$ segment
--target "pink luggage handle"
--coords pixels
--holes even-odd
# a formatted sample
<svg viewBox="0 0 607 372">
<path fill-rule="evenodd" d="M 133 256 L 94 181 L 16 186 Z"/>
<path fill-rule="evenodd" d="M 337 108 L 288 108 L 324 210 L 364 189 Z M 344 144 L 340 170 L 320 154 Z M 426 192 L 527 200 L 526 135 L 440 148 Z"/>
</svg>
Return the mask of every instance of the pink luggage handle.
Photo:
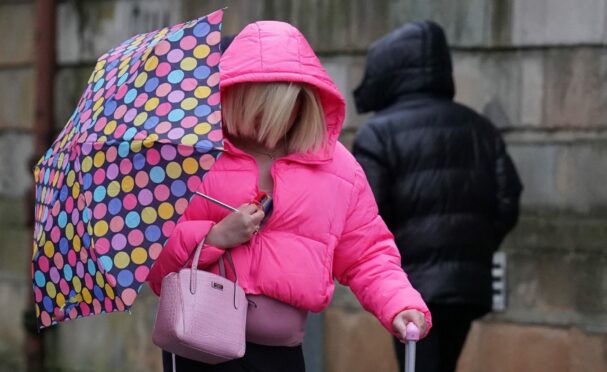
<svg viewBox="0 0 607 372">
<path fill-rule="evenodd" d="M 409 322 L 406 326 L 406 339 L 409 341 L 418 341 L 420 338 L 420 332 L 418 328 L 413 322 Z"/>
<path fill-rule="evenodd" d="M 416 347 L 416 343 L 420 338 L 420 330 L 413 322 L 409 322 L 406 326 L 406 340 L 405 363 L 405 372 L 415 372 L 415 361 Z"/>
</svg>

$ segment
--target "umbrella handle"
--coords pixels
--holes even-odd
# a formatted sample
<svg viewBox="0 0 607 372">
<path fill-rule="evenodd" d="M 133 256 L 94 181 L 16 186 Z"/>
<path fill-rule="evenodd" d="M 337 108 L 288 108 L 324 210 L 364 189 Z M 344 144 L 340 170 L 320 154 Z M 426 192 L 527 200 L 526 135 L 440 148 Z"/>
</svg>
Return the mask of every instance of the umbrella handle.
<svg viewBox="0 0 607 372">
<path fill-rule="evenodd" d="M 406 326 L 406 339 L 412 341 L 418 341 L 420 338 L 420 331 L 418 327 L 412 322 L 409 322 Z"/>
</svg>

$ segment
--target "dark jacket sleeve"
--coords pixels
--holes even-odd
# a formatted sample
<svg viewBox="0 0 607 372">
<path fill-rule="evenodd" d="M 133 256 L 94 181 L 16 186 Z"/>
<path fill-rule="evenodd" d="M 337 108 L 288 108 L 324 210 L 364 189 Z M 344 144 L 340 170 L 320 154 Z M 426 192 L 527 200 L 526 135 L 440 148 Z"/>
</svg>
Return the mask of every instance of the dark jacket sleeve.
<svg viewBox="0 0 607 372">
<path fill-rule="evenodd" d="M 377 129 L 367 123 L 357 133 L 353 147 L 353 154 L 362 167 L 370 185 L 379 209 L 379 213 L 387 223 L 390 219 L 390 193 L 392 182 L 392 178 L 389 165 L 389 160 L 387 154 L 387 146 Z"/>
<path fill-rule="evenodd" d="M 519 214 L 519 203 L 523 187 L 518 174 L 512 160 L 506 151 L 506 146 L 499 133 L 496 133 L 496 152 L 495 169 L 496 183 L 497 211 L 494 223 L 495 229 L 497 233 L 498 242 L 501 242 L 507 233 L 516 225 Z"/>
</svg>

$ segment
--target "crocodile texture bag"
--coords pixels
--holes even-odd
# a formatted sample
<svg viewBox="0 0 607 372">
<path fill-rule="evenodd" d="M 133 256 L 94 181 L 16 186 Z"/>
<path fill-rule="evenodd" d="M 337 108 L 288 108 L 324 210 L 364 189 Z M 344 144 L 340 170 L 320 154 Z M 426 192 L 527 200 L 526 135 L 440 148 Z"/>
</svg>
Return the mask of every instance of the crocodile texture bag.
<svg viewBox="0 0 607 372">
<path fill-rule="evenodd" d="M 154 344 L 167 351 L 186 358 L 209 364 L 217 364 L 242 357 L 245 352 L 245 333 L 248 302 L 244 292 L 237 284 L 237 279 L 233 282 L 226 278 L 223 258 L 219 260 L 220 275 L 196 269 L 204 243 L 204 239 L 197 247 L 191 268 L 183 268 L 178 272 L 167 275 L 162 281 L 161 294 L 152 337 Z M 228 251 L 225 255 L 235 275 L 235 267 Z"/>
</svg>

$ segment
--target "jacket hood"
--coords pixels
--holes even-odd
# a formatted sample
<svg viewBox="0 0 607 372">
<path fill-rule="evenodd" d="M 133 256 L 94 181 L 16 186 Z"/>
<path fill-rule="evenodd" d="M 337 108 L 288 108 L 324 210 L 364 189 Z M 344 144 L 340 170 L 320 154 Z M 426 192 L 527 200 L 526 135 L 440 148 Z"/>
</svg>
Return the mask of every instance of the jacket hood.
<svg viewBox="0 0 607 372">
<path fill-rule="evenodd" d="M 404 96 L 416 93 L 423 93 L 445 97 L 452 99 L 455 92 L 452 70 L 451 56 L 443 29 L 435 23 L 430 21 L 418 21 L 407 24 L 383 37 L 372 44 L 368 51 L 365 73 L 361 83 L 354 93 L 357 111 L 361 113 L 372 111 L 378 111 L 390 105 Z"/>
<path fill-rule="evenodd" d="M 220 59 L 220 85 L 223 90 L 235 84 L 247 82 L 295 82 L 309 84 L 317 89 L 324 111 L 328 134 L 327 144 L 315 153 L 297 154 L 296 158 L 310 162 L 325 161 L 332 158 L 337 140 L 342 127 L 345 114 L 345 101 L 332 79 L 328 75 L 306 39 L 299 30 L 287 23 L 275 21 L 261 21 L 247 25 L 234 39 Z M 231 147 L 227 141 L 226 148 Z"/>
</svg>

